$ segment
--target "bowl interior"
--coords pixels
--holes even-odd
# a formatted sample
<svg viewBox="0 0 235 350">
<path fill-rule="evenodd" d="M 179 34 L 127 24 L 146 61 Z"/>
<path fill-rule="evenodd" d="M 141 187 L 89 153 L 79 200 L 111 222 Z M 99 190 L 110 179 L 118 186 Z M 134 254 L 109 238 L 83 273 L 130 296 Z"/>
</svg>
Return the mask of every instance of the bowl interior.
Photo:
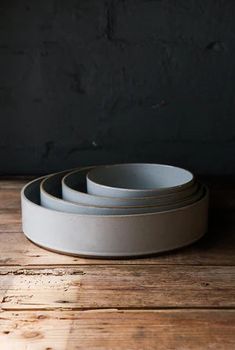
<svg viewBox="0 0 235 350">
<path fill-rule="evenodd" d="M 91 181 L 103 186 L 126 189 L 141 190 L 151 190 L 181 186 L 190 182 L 193 180 L 193 175 L 188 171 L 181 168 L 157 164 L 120 164 L 122 165 L 101 166 L 93 169 L 88 172 L 87 177 L 88 181 Z"/>
<path fill-rule="evenodd" d="M 67 200 L 88 205 L 109 206 L 150 206 L 172 204 L 184 200 L 188 198 L 192 195 L 198 190 L 198 186 L 197 182 L 193 182 L 192 186 L 188 186 L 184 191 L 174 191 L 174 192 L 165 194 L 163 193 L 150 196 L 145 196 L 145 193 L 141 190 L 138 196 L 132 197 L 128 197 L 118 196 L 121 195 L 123 190 L 121 190 L 116 197 L 112 196 L 113 189 L 111 186 L 109 193 L 102 193 L 103 189 L 101 186 L 99 191 L 97 190 L 98 193 L 93 194 L 86 190 L 84 187 L 86 180 L 88 170 L 77 170 L 67 174 L 63 179 L 63 185 L 62 183 L 63 193 L 63 198 Z"/>
</svg>

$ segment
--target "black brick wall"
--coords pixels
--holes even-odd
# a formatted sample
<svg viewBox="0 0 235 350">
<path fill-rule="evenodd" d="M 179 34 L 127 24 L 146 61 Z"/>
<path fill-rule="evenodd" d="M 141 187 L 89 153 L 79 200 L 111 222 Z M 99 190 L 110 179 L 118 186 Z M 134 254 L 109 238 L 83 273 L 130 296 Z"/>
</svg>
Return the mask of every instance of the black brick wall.
<svg viewBox="0 0 235 350">
<path fill-rule="evenodd" d="M 209 0 L 52 0 L 29 1 L 1 0 L 0 8 L 0 174 L 17 174 L 42 173 L 80 165 L 130 161 L 150 161 L 177 164 L 202 174 L 235 174 L 235 1 Z"/>
</svg>

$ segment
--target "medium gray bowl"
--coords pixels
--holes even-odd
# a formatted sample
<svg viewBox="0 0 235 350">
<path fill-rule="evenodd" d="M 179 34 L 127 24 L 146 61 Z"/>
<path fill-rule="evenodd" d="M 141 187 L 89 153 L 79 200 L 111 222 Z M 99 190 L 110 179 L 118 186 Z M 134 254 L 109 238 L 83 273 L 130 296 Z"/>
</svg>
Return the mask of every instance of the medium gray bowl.
<svg viewBox="0 0 235 350">
<path fill-rule="evenodd" d="M 64 200 L 80 204 L 95 206 L 108 207 L 134 207 L 157 206 L 175 204 L 188 199 L 195 194 L 198 190 L 199 185 L 194 181 L 192 185 L 185 189 L 181 191 L 175 193 L 163 194 L 156 195 L 155 197 L 143 197 L 133 198 L 125 197 L 121 198 L 115 197 L 101 196 L 88 194 L 86 191 L 86 174 L 92 167 L 75 170 L 65 175 L 62 180 L 62 197 Z"/>
</svg>

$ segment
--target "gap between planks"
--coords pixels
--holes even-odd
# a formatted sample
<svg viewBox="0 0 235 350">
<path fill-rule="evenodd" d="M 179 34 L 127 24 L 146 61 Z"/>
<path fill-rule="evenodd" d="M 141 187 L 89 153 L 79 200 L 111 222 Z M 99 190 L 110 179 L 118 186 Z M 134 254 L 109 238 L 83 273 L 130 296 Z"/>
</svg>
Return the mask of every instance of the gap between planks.
<svg viewBox="0 0 235 350">
<path fill-rule="evenodd" d="M 88 308 L 78 307 L 58 307 L 52 308 L 54 307 L 44 308 L 13 308 L 5 309 L 0 307 L 0 320 L 1 318 L 1 313 L 4 312 L 62 312 L 138 312 L 142 313 L 147 312 L 169 311 L 189 312 L 193 311 L 204 312 L 202 311 L 217 312 L 230 311 L 235 313 L 235 307 L 227 306 L 229 307 L 196 307 L 188 306 L 190 307 L 185 306 L 185 307 L 181 306 L 177 307 L 162 307 L 157 307 L 114 307 L 109 307 L 111 308 L 103 307 L 92 308 L 86 307 Z"/>
</svg>

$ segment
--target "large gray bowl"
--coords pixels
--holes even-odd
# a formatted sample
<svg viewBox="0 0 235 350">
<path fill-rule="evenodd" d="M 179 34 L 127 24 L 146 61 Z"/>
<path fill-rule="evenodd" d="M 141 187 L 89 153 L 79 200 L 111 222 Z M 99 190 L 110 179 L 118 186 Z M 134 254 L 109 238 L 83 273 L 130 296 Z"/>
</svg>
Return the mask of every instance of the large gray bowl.
<svg viewBox="0 0 235 350">
<path fill-rule="evenodd" d="M 24 187 L 21 193 L 22 221 L 23 231 L 30 240 L 43 247 L 52 250 L 68 254 L 95 257 L 121 257 L 138 256 L 157 253 L 178 248 L 194 242 L 204 235 L 207 229 L 208 192 L 206 189 L 201 199 L 188 206 L 181 207 L 181 208 L 163 212 L 131 215 L 106 216 L 102 215 L 83 215 L 79 214 L 62 212 L 46 208 L 40 205 L 40 184 L 43 179 L 42 177 L 31 182 Z"/>
</svg>

